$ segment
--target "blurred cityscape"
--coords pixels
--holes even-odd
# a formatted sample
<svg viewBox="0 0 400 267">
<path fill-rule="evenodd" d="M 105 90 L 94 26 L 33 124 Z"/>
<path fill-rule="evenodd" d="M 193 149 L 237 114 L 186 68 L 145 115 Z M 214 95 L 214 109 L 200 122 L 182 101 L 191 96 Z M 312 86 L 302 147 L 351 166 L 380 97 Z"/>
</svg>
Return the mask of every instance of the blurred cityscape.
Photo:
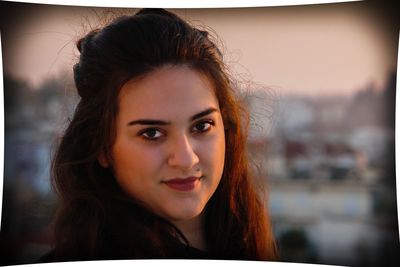
<svg viewBox="0 0 400 267">
<path fill-rule="evenodd" d="M 269 210 L 283 261 L 354 266 L 399 266 L 399 238 L 397 220 L 396 195 L 395 187 L 396 183 L 394 156 L 394 125 L 396 80 L 394 73 L 389 76 L 384 90 L 378 90 L 371 85 L 350 96 L 322 97 L 309 97 L 298 95 L 278 96 L 271 90 L 260 90 L 248 95 L 246 101 L 250 111 L 250 132 L 249 149 L 262 176 L 266 177 L 269 197 Z"/>
<path fill-rule="evenodd" d="M 310 97 L 298 95 L 280 95 L 273 89 L 253 90 L 243 95 L 250 112 L 250 136 L 248 144 L 251 157 L 266 182 L 269 199 L 269 210 L 280 249 L 282 261 L 359 266 L 395 266 L 398 260 L 399 244 L 395 183 L 394 138 L 395 92 L 396 82 L 394 73 L 388 76 L 385 90 L 378 90 L 371 85 L 350 96 L 322 97 Z M 78 99 L 73 88 L 72 79 L 68 75 L 43 82 L 38 88 L 33 88 L 27 83 L 5 74 L 4 79 L 5 123 L 4 188 L 0 244 L 1 264 L 32 263 L 48 250 L 51 237 L 49 229 L 57 202 L 49 181 L 51 156 L 57 144 L 57 140 L 73 112 Z"/>
</svg>

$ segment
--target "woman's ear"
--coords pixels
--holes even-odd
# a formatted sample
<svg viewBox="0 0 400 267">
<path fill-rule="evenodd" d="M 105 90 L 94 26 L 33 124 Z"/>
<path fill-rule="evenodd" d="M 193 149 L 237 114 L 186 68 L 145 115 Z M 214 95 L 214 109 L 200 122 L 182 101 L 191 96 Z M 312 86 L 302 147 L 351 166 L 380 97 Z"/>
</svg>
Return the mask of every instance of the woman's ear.
<svg viewBox="0 0 400 267">
<path fill-rule="evenodd" d="M 108 168 L 109 166 L 110 165 L 108 160 L 107 157 L 106 157 L 104 152 L 102 152 L 98 155 L 97 159 L 100 165 L 104 168 Z"/>
</svg>

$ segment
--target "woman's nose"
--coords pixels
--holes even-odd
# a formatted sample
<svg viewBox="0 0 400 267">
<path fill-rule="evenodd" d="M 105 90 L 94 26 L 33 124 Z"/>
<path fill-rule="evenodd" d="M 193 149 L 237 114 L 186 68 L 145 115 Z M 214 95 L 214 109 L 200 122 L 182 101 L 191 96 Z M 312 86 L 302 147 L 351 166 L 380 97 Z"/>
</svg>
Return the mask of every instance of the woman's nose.
<svg viewBox="0 0 400 267">
<path fill-rule="evenodd" d="M 168 164 L 172 167 L 180 168 L 184 170 L 188 170 L 192 168 L 199 163 L 199 158 L 194 149 L 193 145 L 187 136 L 183 134 L 183 136 L 178 137 L 171 143 L 169 156 L 168 159 Z"/>
</svg>

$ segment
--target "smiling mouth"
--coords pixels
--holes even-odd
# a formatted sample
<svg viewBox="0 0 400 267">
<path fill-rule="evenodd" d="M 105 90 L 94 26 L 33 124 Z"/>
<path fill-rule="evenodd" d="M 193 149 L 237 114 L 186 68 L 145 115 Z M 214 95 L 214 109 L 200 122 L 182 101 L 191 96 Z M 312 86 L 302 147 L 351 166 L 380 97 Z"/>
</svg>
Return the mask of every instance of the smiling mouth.
<svg viewBox="0 0 400 267">
<path fill-rule="evenodd" d="M 165 184 L 169 187 L 176 190 L 181 191 L 191 191 L 195 188 L 198 183 L 202 178 L 203 177 L 189 177 L 187 178 L 177 178 L 168 180 L 163 182 Z"/>
</svg>

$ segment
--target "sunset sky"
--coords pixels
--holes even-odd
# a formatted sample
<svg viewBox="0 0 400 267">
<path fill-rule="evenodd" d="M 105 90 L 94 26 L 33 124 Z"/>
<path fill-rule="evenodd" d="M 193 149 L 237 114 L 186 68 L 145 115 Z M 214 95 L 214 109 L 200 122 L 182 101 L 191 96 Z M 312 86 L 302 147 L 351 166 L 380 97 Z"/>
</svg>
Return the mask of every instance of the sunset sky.
<svg viewBox="0 0 400 267">
<path fill-rule="evenodd" d="M 196 25 L 206 25 L 216 32 L 224 45 L 223 51 L 235 77 L 244 82 L 251 81 L 264 87 L 271 87 L 283 94 L 288 93 L 315 95 L 327 95 L 348 94 L 372 84 L 378 88 L 382 87 L 389 72 L 395 70 L 397 58 L 398 33 L 391 28 L 391 21 L 384 17 L 383 13 L 361 2 L 285 7 L 242 8 L 220 9 L 176 9 L 172 10 Z M 3 57 L 5 71 L 17 77 L 25 79 L 34 85 L 38 85 L 45 79 L 66 71 L 71 72 L 72 66 L 78 55 L 73 43 L 89 29 L 88 24 L 96 25 L 96 17 L 102 16 L 104 10 L 79 7 L 36 6 L 20 9 L 12 21 L 16 26 L 7 25 L 8 33 L 2 32 L 3 49 L 7 54 Z M 133 14 L 134 10 L 124 9 L 123 13 Z"/>
</svg>

